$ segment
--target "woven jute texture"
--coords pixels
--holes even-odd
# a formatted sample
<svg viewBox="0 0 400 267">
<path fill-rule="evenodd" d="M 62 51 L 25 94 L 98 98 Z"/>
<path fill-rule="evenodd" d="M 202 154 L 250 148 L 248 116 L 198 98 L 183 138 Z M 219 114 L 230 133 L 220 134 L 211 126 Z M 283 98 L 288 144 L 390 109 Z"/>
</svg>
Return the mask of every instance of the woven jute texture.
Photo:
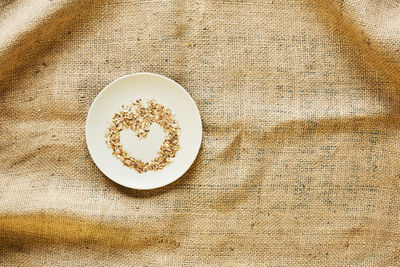
<svg viewBox="0 0 400 267">
<path fill-rule="evenodd" d="M 281 0 L 245 0 L 241 1 L 203 0 L 184 1 L 156 0 L 141 1 L 81 0 L 0 0 L 0 266 L 169 266 L 173 265 L 282 266 L 316 265 L 321 266 L 400 266 L 400 2 L 396 0 Z M 199 107 L 203 124 L 202 148 L 194 164 L 182 178 L 167 187 L 149 191 L 139 191 L 121 187 L 104 176 L 94 164 L 87 150 L 85 138 L 85 120 L 90 105 L 97 94 L 115 78 L 137 72 L 152 72 L 167 76 L 185 87 Z"/>
</svg>

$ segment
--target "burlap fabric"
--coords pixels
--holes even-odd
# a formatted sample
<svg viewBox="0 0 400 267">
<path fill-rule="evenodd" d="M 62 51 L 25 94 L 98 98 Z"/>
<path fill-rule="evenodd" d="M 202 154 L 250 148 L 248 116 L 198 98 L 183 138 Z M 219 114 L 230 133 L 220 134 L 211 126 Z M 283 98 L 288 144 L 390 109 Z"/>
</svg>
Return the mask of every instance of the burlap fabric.
<svg viewBox="0 0 400 267">
<path fill-rule="evenodd" d="M 230 1 L 181 1 L 1 0 L 0 6 L 0 263 L 4 266 L 25 266 L 228 265 L 232 266 L 257 265 L 313 265 L 400 266 L 400 123 L 400 5 L 399 1 L 348 0 Z M 90 104 L 103 87 L 118 77 L 135 72 L 154 72 L 170 77 L 186 88 L 195 100 L 201 113 L 204 127 L 202 147 L 195 163 L 183 177 L 169 186 L 151 191 L 137 191 L 121 187 L 105 177 L 92 162 L 85 143 L 85 120 Z"/>
</svg>

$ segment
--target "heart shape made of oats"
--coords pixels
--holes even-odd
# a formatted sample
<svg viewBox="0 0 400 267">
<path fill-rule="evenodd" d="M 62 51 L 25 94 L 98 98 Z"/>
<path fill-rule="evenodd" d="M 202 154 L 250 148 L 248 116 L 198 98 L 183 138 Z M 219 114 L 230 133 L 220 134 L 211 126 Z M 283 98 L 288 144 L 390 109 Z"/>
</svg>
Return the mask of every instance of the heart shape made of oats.
<svg viewBox="0 0 400 267">
<path fill-rule="evenodd" d="M 172 162 L 179 148 L 179 137 L 180 129 L 170 109 L 152 100 L 147 101 L 147 106 L 143 105 L 142 99 L 139 99 L 126 106 L 122 106 L 121 110 L 113 115 L 112 121 L 105 134 L 105 142 L 112 150 L 112 154 L 126 166 L 135 169 L 138 173 L 143 173 L 151 170 L 153 171 L 160 170 Z M 166 136 L 155 158 L 148 162 L 137 159 L 130 155 L 124 149 L 121 143 L 120 132 L 125 129 L 133 130 L 139 139 L 146 138 L 150 130 L 149 129 L 153 122 L 161 126 Z"/>
</svg>

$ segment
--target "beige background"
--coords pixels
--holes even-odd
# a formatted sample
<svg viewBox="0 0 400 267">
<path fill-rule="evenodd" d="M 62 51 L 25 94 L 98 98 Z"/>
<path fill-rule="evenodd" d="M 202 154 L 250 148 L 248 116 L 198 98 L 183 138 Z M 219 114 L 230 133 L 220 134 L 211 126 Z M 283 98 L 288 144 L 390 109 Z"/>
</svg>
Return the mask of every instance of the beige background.
<svg viewBox="0 0 400 267">
<path fill-rule="evenodd" d="M 400 1 L 345 0 L 341 1 L 316 0 L 190 1 L 114 1 L 0 0 L 0 264 L 4 266 L 73 265 L 79 266 L 166 265 L 355 265 L 400 266 L 400 123 Z M 103 87 L 120 76 L 141 71 L 159 73 L 175 80 L 187 89 L 196 102 L 202 115 L 204 131 L 202 147 L 195 163 L 181 179 L 165 188 L 144 192 L 124 188 L 107 179 L 92 162 L 85 144 L 85 119 L 90 104 Z"/>
</svg>

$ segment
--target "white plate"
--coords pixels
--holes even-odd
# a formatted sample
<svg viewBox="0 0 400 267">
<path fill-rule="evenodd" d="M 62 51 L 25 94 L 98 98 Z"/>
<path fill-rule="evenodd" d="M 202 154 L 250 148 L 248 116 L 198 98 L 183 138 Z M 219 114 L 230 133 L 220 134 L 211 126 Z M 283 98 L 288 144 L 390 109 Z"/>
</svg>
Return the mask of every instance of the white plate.
<svg viewBox="0 0 400 267">
<path fill-rule="evenodd" d="M 172 80 L 160 75 L 149 73 L 139 73 L 121 77 L 111 83 L 102 90 L 93 102 L 88 113 L 86 124 L 86 139 L 89 152 L 96 165 L 105 175 L 118 184 L 135 189 L 152 189 L 164 186 L 176 180 L 186 172 L 195 160 L 200 147 L 202 136 L 202 127 L 200 114 L 194 101 L 184 88 Z M 125 166 L 111 154 L 111 149 L 107 147 L 104 136 L 114 113 L 119 111 L 122 105 L 126 105 L 139 98 L 144 100 L 151 99 L 171 109 L 181 129 L 179 139 L 180 147 L 173 162 L 160 171 L 149 171 L 141 174 L 136 171 Z M 139 159 L 147 160 L 158 151 L 163 132 L 151 126 L 149 135 L 142 141 L 134 140 L 135 135 L 121 133 L 121 142 L 125 149 L 135 157 Z"/>
</svg>

